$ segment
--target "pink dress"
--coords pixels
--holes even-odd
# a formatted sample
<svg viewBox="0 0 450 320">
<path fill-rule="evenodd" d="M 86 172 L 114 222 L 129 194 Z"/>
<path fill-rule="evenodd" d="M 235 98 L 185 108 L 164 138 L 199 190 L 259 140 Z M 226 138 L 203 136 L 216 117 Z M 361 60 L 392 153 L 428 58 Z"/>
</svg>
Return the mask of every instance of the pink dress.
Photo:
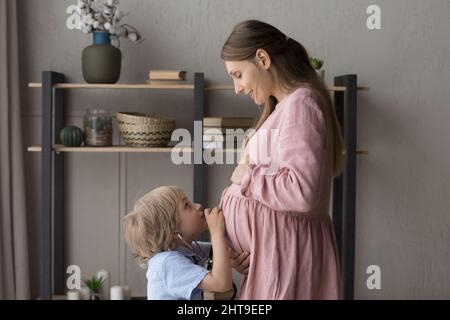
<svg viewBox="0 0 450 320">
<path fill-rule="evenodd" d="M 340 299 L 340 284 L 338 256 L 333 226 L 329 213 L 333 168 L 333 140 L 330 121 L 321 107 L 321 100 L 309 88 L 299 88 L 283 99 L 251 140 L 243 153 L 249 156 L 251 165 L 240 185 L 232 184 L 223 196 L 221 203 L 225 218 L 227 243 L 238 253 L 246 251 L 251 253 L 249 274 L 242 279 L 240 299 L 266 300 L 327 299 Z"/>
</svg>

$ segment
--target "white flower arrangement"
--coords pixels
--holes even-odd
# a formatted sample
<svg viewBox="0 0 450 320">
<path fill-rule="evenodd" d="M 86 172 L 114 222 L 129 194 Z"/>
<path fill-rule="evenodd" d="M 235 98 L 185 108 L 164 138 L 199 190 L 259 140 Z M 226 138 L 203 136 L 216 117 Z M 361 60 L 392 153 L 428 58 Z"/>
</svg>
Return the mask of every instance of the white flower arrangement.
<svg viewBox="0 0 450 320">
<path fill-rule="evenodd" d="M 138 42 L 142 40 L 140 33 L 134 28 L 126 24 L 119 25 L 119 23 L 126 14 L 118 9 L 119 0 L 78 0 L 77 5 L 72 5 L 68 7 L 66 12 L 70 15 L 66 23 L 68 29 L 72 30 L 76 29 L 86 34 L 94 32 L 108 32 L 112 35 L 118 38 L 126 38 L 134 42 Z"/>
</svg>

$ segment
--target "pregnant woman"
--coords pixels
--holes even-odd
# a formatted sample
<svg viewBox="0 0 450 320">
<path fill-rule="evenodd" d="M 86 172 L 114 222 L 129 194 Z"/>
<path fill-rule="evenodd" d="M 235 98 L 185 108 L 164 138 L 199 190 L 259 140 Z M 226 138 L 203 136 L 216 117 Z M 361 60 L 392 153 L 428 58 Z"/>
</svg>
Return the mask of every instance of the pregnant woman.
<svg viewBox="0 0 450 320">
<path fill-rule="evenodd" d="M 256 127 L 256 132 L 246 144 L 241 163 L 236 168 L 231 179 L 233 184 L 223 192 L 221 203 L 226 221 L 227 240 L 231 249 L 237 254 L 250 253 L 249 267 L 242 281 L 240 299 L 340 299 L 340 276 L 337 250 L 333 226 L 328 214 L 333 176 L 339 175 L 344 161 L 344 149 L 341 134 L 328 89 L 311 66 L 308 54 L 303 46 L 271 25 L 259 21 L 251 20 L 242 22 L 235 27 L 223 47 L 221 55 L 227 70 L 234 82 L 236 93 L 249 95 L 257 105 L 265 105 Z"/>
</svg>

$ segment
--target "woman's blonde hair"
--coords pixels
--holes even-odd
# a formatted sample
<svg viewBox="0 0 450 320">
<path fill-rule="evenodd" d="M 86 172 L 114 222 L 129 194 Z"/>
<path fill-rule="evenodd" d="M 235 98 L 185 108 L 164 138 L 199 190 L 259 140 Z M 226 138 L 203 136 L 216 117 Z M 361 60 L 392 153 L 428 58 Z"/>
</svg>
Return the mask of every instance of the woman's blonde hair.
<svg viewBox="0 0 450 320">
<path fill-rule="evenodd" d="M 181 188 L 173 186 L 163 186 L 155 189 L 145 195 L 137 201 L 132 212 L 128 213 L 123 219 L 123 229 L 124 237 L 138 263 L 143 267 L 148 259 L 155 255 L 156 253 L 173 249 L 173 236 L 178 230 L 180 220 L 179 218 L 178 207 L 181 200 L 185 195 Z"/>
<path fill-rule="evenodd" d="M 306 50 L 300 43 L 293 39 L 289 38 L 283 33 L 272 25 L 256 20 L 247 20 L 236 25 L 222 48 L 221 57 L 223 61 L 242 61 L 246 60 L 255 63 L 254 59 L 258 49 L 264 49 L 270 56 L 274 68 L 269 70 L 280 81 L 280 85 L 290 92 L 299 87 L 308 87 L 320 97 L 322 97 L 326 105 L 324 111 L 329 119 L 331 119 L 334 142 L 334 165 L 333 172 L 334 176 L 339 176 L 342 172 L 345 160 L 345 148 L 340 127 L 332 102 L 329 90 L 311 65 L 310 58 Z M 265 104 L 260 117 L 255 127 L 257 131 L 274 110 L 278 102 L 275 97 L 270 96 Z"/>
</svg>

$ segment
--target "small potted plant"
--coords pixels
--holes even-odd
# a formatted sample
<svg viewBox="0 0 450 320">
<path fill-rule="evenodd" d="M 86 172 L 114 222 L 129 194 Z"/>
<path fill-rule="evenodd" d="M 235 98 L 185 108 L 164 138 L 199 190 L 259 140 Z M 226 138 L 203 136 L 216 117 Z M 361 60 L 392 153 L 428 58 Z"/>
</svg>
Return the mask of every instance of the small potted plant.
<svg viewBox="0 0 450 320">
<path fill-rule="evenodd" d="M 312 67 L 316 70 L 317 74 L 320 76 L 322 80 L 324 80 L 325 74 L 325 70 L 321 70 L 324 64 L 324 61 L 316 58 L 311 57 L 310 59 Z"/>
<path fill-rule="evenodd" d="M 90 300 L 101 300 L 102 298 L 101 291 L 104 280 L 103 277 L 97 278 L 99 277 L 95 276 L 90 279 L 83 280 L 87 288 L 89 288 L 90 292 Z"/>
</svg>

